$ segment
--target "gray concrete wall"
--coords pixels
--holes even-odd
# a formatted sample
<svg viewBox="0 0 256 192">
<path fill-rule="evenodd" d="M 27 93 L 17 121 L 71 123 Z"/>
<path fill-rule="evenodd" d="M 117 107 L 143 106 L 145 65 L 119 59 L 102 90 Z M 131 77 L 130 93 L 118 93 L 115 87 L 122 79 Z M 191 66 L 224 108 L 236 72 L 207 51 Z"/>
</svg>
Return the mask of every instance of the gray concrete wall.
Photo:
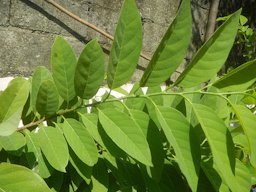
<svg viewBox="0 0 256 192">
<path fill-rule="evenodd" d="M 97 37 L 104 48 L 109 49 L 111 45 L 111 42 L 91 29 L 81 24 L 74 20 L 43 0 L 0 0 L 0 43 L 1 47 L 0 52 L 0 77 L 20 74 L 27 76 L 32 73 L 36 66 L 41 65 L 50 66 L 50 54 L 51 46 L 56 35 L 62 35 L 70 42 L 76 51 L 77 56 L 82 49 L 85 43 L 91 39 Z M 151 56 L 162 37 L 165 31 L 173 19 L 177 10 L 180 0 L 136 0 L 142 17 L 144 33 L 143 50 L 148 56 Z M 123 0 L 55 0 L 61 5 L 82 18 L 94 24 L 105 31 L 113 35 L 121 6 Z M 148 63 L 141 58 L 140 64 L 144 66 Z M 199 7 L 199 11 L 205 14 L 205 10 Z M 141 75 L 140 70 L 136 74 Z M 201 15 L 199 20 L 202 20 Z"/>
</svg>

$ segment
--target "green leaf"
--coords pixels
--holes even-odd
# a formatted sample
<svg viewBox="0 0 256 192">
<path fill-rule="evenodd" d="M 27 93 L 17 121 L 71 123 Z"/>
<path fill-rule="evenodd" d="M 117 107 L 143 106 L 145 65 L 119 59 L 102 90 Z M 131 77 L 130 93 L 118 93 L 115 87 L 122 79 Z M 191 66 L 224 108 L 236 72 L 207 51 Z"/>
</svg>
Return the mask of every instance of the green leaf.
<svg viewBox="0 0 256 192">
<path fill-rule="evenodd" d="M 153 86 L 158 85 L 167 80 L 170 76 L 176 69 L 181 63 L 185 55 L 190 41 L 192 26 L 191 10 L 190 5 L 190 1 L 186 0 L 182 1 L 181 5 L 176 17 L 168 29 L 157 49 L 154 54 L 147 68 L 144 73 L 140 83 L 141 86 Z"/>
<path fill-rule="evenodd" d="M 98 163 L 93 167 L 92 187 L 92 192 L 106 192 L 108 191 L 109 179 L 108 171 L 106 166 L 103 160 L 104 159 L 99 159 Z"/>
<path fill-rule="evenodd" d="M 1 163 L 0 166 L 0 191 L 3 192 L 9 192 L 13 191 L 18 192 L 25 192 L 23 191 L 30 192 L 51 192 L 51 191 L 46 184 L 42 178 L 40 177 L 35 173 L 29 169 L 19 165 L 17 165 L 6 163 Z"/>
<path fill-rule="evenodd" d="M 51 64 L 53 76 L 54 81 L 57 87 L 58 91 L 60 95 L 64 100 L 68 102 L 74 98 L 75 96 L 74 79 L 75 71 L 77 60 L 74 52 L 70 46 L 62 37 L 58 36 L 57 36 L 52 47 L 51 56 Z"/>
<path fill-rule="evenodd" d="M 59 100 L 58 99 L 58 94 L 56 88 L 56 87 L 53 81 L 49 79 L 43 81 L 40 87 L 37 95 L 36 106 L 38 112 L 43 116 L 49 116 L 54 114 L 57 112 Z"/>
<path fill-rule="evenodd" d="M 93 166 L 97 162 L 98 158 L 98 154 L 95 142 L 93 140 L 90 135 L 86 129 L 83 125 L 83 124 L 78 121 L 74 119 L 64 119 L 64 122 L 60 124 L 61 123 L 57 124 L 57 126 L 62 128 L 65 137 L 69 145 L 77 156 L 86 164 L 89 166 Z"/>
<path fill-rule="evenodd" d="M 80 55 L 76 68 L 75 75 L 75 86 L 76 94 L 82 98 L 85 99 L 89 99 L 95 95 L 100 87 L 101 84 L 104 78 L 104 54 L 100 46 L 97 41 L 98 40 L 92 40 L 86 45 L 84 49 Z"/>
<path fill-rule="evenodd" d="M 208 179 L 215 190 L 215 191 L 224 192 L 230 192 L 229 188 L 227 186 L 223 181 L 220 176 L 217 170 L 216 171 L 216 167 L 213 163 L 212 159 L 208 160 L 202 160 L 201 164 L 202 170 L 201 169 L 200 174 L 204 173 L 203 175 L 208 178 Z M 199 182 L 201 181 L 199 178 Z"/>
<path fill-rule="evenodd" d="M 214 81 L 213 86 L 224 91 L 232 91 L 236 90 L 237 91 L 241 91 L 245 90 L 253 84 L 256 80 L 256 60 L 252 60 L 254 61 L 250 61 L 242 65 L 231 71 L 227 74 L 215 82 Z"/>
<path fill-rule="evenodd" d="M 158 128 L 154 123 L 145 112 L 137 110 L 130 110 L 131 116 L 137 123 L 140 127 L 143 133 L 147 139 L 147 141 L 149 145 L 151 154 L 153 167 L 149 167 L 149 166 L 146 167 L 148 175 L 154 180 L 158 182 L 160 181 L 162 174 L 164 164 L 164 160 L 165 156 L 164 151 L 162 144 L 162 139 Z"/>
<path fill-rule="evenodd" d="M 126 114 L 117 110 L 113 108 L 112 108 L 107 109 L 99 110 L 99 120 L 108 136 L 112 139 L 115 144 L 123 150 L 129 155 L 142 163 L 146 165 L 152 166 L 150 151 L 147 141 L 145 137 L 136 122 Z"/>
<path fill-rule="evenodd" d="M 256 167 L 256 147 L 255 149 L 256 143 L 256 131 L 255 133 L 256 125 L 256 116 L 248 109 L 244 106 L 240 105 L 232 105 L 233 108 L 239 121 L 239 123 L 243 129 L 244 133 L 246 136 L 248 140 L 250 153 L 250 161 L 253 166 Z"/>
<path fill-rule="evenodd" d="M 199 173 L 200 165 L 200 148 L 199 143 L 196 139 L 196 135 L 191 128 L 189 123 L 186 118 L 182 114 L 182 113 L 173 108 L 169 107 L 159 106 L 155 106 L 157 117 L 165 134 L 165 135 L 171 146 L 173 146 L 176 156 L 176 160 L 182 172 L 185 176 L 192 190 L 192 191 L 196 191 L 197 187 Z"/>
<path fill-rule="evenodd" d="M 82 121 L 86 128 L 89 133 L 94 140 L 102 146 L 104 146 L 104 144 L 99 133 L 98 126 L 97 127 L 98 123 L 98 117 L 97 115 L 93 113 L 89 114 L 88 113 L 84 114 L 79 113 L 79 114 L 81 117 Z"/>
<path fill-rule="evenodd" d="M 65 167 L 67 166 L 69 157 L 68 148 L 67 144 L 64 137 L 59 129 L 57 128 L 52 127 L 48 126 L 49 127 L 41 127 L 39 130 L 38 134 L 39 144 L 41 149 L 43 153 L 46 157 L 49 163 L 57 170 L 62 172 L 66 172 Z"/>
<path fill-rule="evenodd" d="M 52 81 L 52 77 L 50 72 L 47 68 L 43 66 L 40 66 L 36 68 L 34 73 L 32 77 L 31 94 L 30 96 L 31 100 L 31 104 L 34 111 L 36 110 L 36 103 L 37 97 L 39 90 L 39 89 L 41 85 L 44 80 L 51 79 Z"/>
<path fill-rule="evenodd" d="M 115 33 L 113 44 L 110 52 L 109 63 L 108 67 L 107 80 L 108 86 L 112 89 L 116 88 L 129 81 L 134 72 L 136 68 L 140 53 L 142 45 L 142 27 L 140 15 L 134 0 L 125 0 L 122 7 L 117 26 Z"/>
<path fill-rule="evenodd" d="M 53 169 L 45 159 L 42 154 L 39 144 L 38 138 L 38 134 L 33 131 L 31 132 L 27 130 L 24 130 L 27 145 L 26 152 L 26 156 L 30 165 L 31 169 L 33 169 L 33 171 L 41 176 L 41 177 L 46 178 L 50 177 L 53 170 Z"/>
<path fill-rule="evenodd" d="M 25 137 L 19 132 L 15 132 L 11 135 L 7 136 L 0 136 L 0 145 L 7 151 L 15 151 L 23 147 L 26 143 Z"/>
<path fill-rule="evenodd" d="M 204 82 L 210 79 L 216 75 L 216 74 L 221 68 L 225 62 L 232 47 L 236 36 L 238 24 L 239 17 L 241 10 L 236 11 L 224 24 L 220 26 L 209 40 L 202 46 L 184 71 L 180 76 L 175 83 L 175 85 L 179 85 L 183 87 L 192 87 Z"/>
<path fill-rule="evenodd" d="M 91 180 L 92 172 L 92 167 L 90 167 L 80 160 L 73 151 L 74 150 L 70 149 L 70 158 L 69 160 L 71 164 L 80 176 L 80 177 L 84 179 L 87 184 L 89 184 Z"/>
<path fill-rule="evenodd" d="M 193 104 L 193 108 L 198 119 L 204 132 L 211 149 L 212 155 L 217 168 L 222 176 L 226 183 L 232 191 L 241 191 L 238 184 L 236 183 L 234 174 L 235 166 L 234 145 L 229 131 L 222 120 L 220 119 L 212 109 L 206 106 L 199 104 Z"/>
<path fill-rule="evenodd" d="M 249 170 L 242 162 L 237 159 L 236 160 L 236 167 L 235 172 L 236 170 L 236 175 L 237 183 L 241 186 L 239 187 L 243 190 L 240 191 L 250 191 L 251 187 L 251 175 Z"/>
<path fill-rule="evenodd" d="M 18 126 L 21 117 L 22 111 L 23 108 L 27 100 L 29 93 L 30 85 L 28 81 L 23 78 L 19 77 L 14 79 L 9 83 L 9 84 L 7 88 L 1 93 L 0 98 L 0 136 L 6 136 L 10 135 L 15 132 Z"/>
</svg>

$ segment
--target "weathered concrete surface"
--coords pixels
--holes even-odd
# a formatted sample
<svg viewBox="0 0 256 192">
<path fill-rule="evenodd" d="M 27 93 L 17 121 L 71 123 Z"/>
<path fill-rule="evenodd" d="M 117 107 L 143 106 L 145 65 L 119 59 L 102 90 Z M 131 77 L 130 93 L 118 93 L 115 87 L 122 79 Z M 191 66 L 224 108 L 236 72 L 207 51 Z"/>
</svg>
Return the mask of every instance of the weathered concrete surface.
<svg viewBox="0 0 256 192">
<path fill-rule="evenodd" d="M 1 0 L 0 3 L 0 25 L 4 25 L 4 26 L 8 25 L 9 17 L 10 5 L 10 1 L 8 0 Z"/>
<path fill-rule="evenodd" d="M 5 28 L 0 26 L 0 44 L 3 45 L 5 51 L 0 51 L 0 73 L 2 77 L 6 76 L 15 75 L 22 75 L 27 76 L 32 73 L 36 66 L 40 65 L 44 65 L 50 68 L 50 52 L 52 43 L 55 37 L 55 35 L 48 33 L 43 34 L 37 32 L 31 33 L 31 31 L 10 27 Z M 69 41 L 71 45 L 76 48 L 77 54 L 82 48 L 83 44 L 78 41 L 74 38 L 70 37 L 66 37 L 67 41 Z"/>
<path fill-rule="evenodd" d="M 44 0 L 0 0 L 0 43 L 2 46 L 0 50 L 0 77 L 21 74 L 27 76 L 33 72 L 36 66 L 41 65 L 50 66 L 50 52 L 51 46 L 56 35 L 62 35 L 75 47 L 77 55 L 81 51 L 84 44 L 93 38 L 97 38 L 103 47 L 107 49 L 111 48 L 111 42 L 101 35 L 71 18 L 58 10 Z M 144 34 L 143 39 L 143 50 L 149 57 L 152 55 L 176 13 L 180 0 L 136 0 L 138 6 L 141 14 L 143 25 Z M 93 24 L 112 35 L 114 35 L 115 27 L 117 23 L 118 17 L 123 0 L 54 0 L 58 3 L 83 19 Z M 199 20 L 205 19 L 205 13 L 199 10 L 200 15 L 197 13 Z M 139 64 L 145 67 L 149 62 L 141 58 Z M 133 79 L 138 79 L 142 73 L 139 69 Z M 194 29 L 194 33 L 198 32 L 198 27 Z M 193 51 L 193 45 L 189 48 Z M 199 28 L 203 28 L 204 23 Z M 196 38 L 195 42 L 199 42 Z"/>
</svg>

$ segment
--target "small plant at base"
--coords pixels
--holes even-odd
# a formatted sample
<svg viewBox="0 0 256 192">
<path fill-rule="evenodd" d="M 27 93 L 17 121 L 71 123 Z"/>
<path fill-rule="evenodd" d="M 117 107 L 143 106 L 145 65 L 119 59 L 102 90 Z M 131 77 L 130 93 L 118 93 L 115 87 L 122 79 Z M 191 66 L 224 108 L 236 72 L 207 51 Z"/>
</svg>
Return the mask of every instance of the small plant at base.
<svg viewBox="0 0 256 192">
<path fill-rule="evenodd" d="M 121 97 L 115 97 L 108 93 L 99 101 L 94 98 L 101 86 L 105 75 L 103 52 L 97 41 L 93 40 L 87 44 L 77 59 L 70 45 L 61 37 L 57 37 L 52 47 L 51 61 L 52 71 L 39 66 L 29 80 L 20 77 L 13 79 L 0 96 L 0 187 L 1 191 L 59 191 L 63 192 L 80 191 L 207 191 L 249 191 L 255 183 L 256 151 L 255 129 L 256 117 L 246 106 L 244 102 L 248 96 L 254 98 L 256 74 L 255 69 L 256 61 L 247 62 L 220 78 L 215 76 L 225 62 L 235 40 L 240 14 L 240 10 L 236 12 L 220 26 L 208 41 L 202 46 L 184 71 L 174 83 L 162 91 L 160 85 L 176 70 L 185 55 L 190 39 L 192 27 L 190 1 L 183 0 L 176 17 L 164 36 L 139 82 L 135 83 L 132 90 Z M 142 45 L 142 27 L 139 13 L 134 0 L 125 0 L 120 14 L 108 63 L 107 76 L 107 85 L 110 90 L 115 90 L 129 81 L 136 68 Z M 21 119 L 24 126 L 16 129 Z M 142 87 L 148 87 L 147 92 L 143 94 Z"/>
</svg>

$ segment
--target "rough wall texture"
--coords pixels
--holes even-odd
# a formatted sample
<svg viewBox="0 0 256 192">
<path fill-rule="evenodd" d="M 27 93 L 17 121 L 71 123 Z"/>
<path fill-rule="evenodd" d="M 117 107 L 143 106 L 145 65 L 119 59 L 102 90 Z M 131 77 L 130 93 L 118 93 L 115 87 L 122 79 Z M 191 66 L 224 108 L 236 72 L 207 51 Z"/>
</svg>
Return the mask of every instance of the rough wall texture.
<svg viewBox="0 0 256 192">
<path fill-rule="evenodd" d="M 50 49 L 56 35 L 63 35 L 72 45 L 78 55 L 85 43 L 96 36 L 104 48 L 109 49 L 111 42 L 91 29 L 81 24 L 74 20 L 43 0 L 0 0 L 0 43 L 1 47 L 0 52 L 0 77 L 21 74 L 27 76 L 32 73 L 36 66 L 43 65 L 50 67 Z M 167 28 L 174 17 L 179 5 L 180 0 L 136 0 L 141 13 L 144 31 L 143 51 L 149 56 L 151 56 Z M 55 0 L 61 5 L 82 18 L 94 24 L 105 31 L 113 35 L 121 6 L 123 0 Z M 194 13 L 197 18 L 199 13 L 204 16 L 199 15 L 199 20 L 205 20 L 208 12 L 203 9 L 199 9 Z M 147 61 L 141 59 L 139 64 L 146 65 Z M 201 33 L 195 28 L 194 33 Z M 139 69 L 136 76 L 140 75 Z M 194 50 L 193 45 L 190 50 Z M 200 27 L 204 26 L 204 22 Z"/>
</svg>

